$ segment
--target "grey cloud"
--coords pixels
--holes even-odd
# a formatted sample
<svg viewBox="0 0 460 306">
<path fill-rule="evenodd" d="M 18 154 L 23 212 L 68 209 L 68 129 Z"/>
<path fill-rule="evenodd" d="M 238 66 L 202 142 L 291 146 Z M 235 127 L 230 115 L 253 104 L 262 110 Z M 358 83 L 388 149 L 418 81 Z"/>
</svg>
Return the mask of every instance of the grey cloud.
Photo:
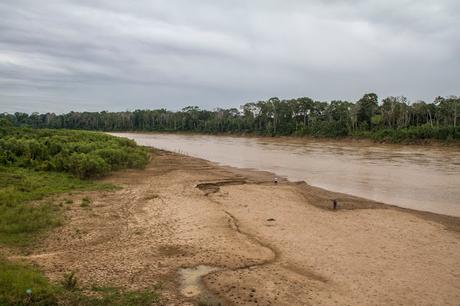
<svg viewBox="0 0 460 306">
<path fill-rule="evenodd" d="M 187 105 L 199 105 L 207 108 L 237 106 L 245 102 L 276 96 L 285 97 L 308 96 L 318 99 L 358 99 L 364 92 L 375 91 L 381 96 L 405 94 L 414 100 L 432 100 L 435 95 L 458 94 L 457 74 L 460 64 L 459 3 L 453 0 L 379 0 L 281 1 L 268 0 L 242 1 L 141 1 L 131 2 L 118 0 L 42 1 L 12 0 L 0 3 L 0 111 L 22 111 L 117 110 L 163 107 L 175 110 Z"/>
</svg>

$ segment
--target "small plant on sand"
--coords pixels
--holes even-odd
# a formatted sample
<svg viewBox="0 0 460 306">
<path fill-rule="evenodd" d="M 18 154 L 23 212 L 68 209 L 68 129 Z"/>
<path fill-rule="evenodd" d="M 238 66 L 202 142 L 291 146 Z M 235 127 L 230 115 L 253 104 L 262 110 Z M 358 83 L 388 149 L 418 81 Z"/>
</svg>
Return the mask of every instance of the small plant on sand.
<svg viewBox="0 0 460 306">
<path fill-rule="evenodd" d="M 66 204 L 73 204 L 74 201 L 71 199 L 65 199 L 64 202 Z"/>
<path fill-rule="evenodd" d="M 74 272 L 72 270 L 72 272 L 64 274 L 64 275 L 63 279 L 61 283 L 64 289 L 71 291 L 75 290 L 77 287 L 78 280 L 77 279 Z"/>
<path fill-rule="evenodd" d="M 151 200 L 156 199 L 160 197 L 158 194 L 152 193 L 154 194 L 152 194 L 145 196 L 145 198 L 143 199 L 147 200 Z"/>
<path fill-rule="evenodd" d="M 81 202 L 80 206 L 83 207 L 89 207 L 89 206 L 91 202 L 90 198 L 86 197 L 84 197 L 81 201 Z"/>
</svg>

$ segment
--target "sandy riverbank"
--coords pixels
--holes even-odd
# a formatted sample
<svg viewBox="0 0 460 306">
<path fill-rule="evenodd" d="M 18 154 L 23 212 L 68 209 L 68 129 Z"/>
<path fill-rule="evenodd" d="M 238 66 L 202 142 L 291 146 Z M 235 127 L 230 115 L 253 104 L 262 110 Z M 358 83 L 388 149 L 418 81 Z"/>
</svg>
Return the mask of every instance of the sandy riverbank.
<svg viewBox="0 0 460 306">
<path fill-rule="evenodd" d="M 172 305 L 194 303 L 200 300 L 199 289 L 207 289 L 212 299 L 232 305 L 458 305 L 460 298 L 460 218 L 450 217 L 401 209 L 346 195 L 334 193 L 300 183 L 283 181 L 276 185 L 272 183 L 273 175 L 269 173 L 222 167 L 203 160 L 156 150 L 146 171 L 120 171 L 106 180 L 125 187 L 115 192 L 78 194 L 75 198 L 90 196 L 94 202 L 89 210 L 74 204 L 66 213 L 68 221 L 49 236 L 42 245 L 25 258 L 38 264 L 51 279 L 59 280 L 64 272 L 74 270 L 84 285 L 114 285 L 129 288 L 143 288 L 161 282 L 163 303 Z M 182 287 L 180 269 L 202 265 L 213 267 L 197 287 Z M 338 199 L 339 207 L 337 211 L 330 209 L 332 198 Z"/>
</svg>

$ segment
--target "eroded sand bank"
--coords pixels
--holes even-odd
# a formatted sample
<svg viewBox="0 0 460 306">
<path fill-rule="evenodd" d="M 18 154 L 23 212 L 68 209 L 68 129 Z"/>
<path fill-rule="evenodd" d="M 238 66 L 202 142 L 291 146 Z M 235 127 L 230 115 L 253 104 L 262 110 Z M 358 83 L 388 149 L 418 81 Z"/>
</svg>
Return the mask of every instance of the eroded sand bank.
<svg viewBox="0 0 460 306">
<path fill-rule="evenodd" d="M 67 222 L 51 234 L 42 245 L 25 258 L 38 264 L 51 279 L 60 280 L 64 272 L 75 270 L 83 286 L 89 287 L 93 284 L 122 286 L 128 288 L 147 288 L 161 282 L 163 304 L 193 304 L 202 299 L 234 305 L 460 305 L 460 219 L 400 209 L 345 195 L 334 193 L 300 183 L 282 181 L 276 185 L 272 183 L 273 174 L 221 167 L 206 161 L 163 151 L 154 151 L 152 161 L 145 171 L 122 171 L 106 180 L 124 186 L 120 191 L 102 193 L 97 192 L 75 195 L 75 200 L 88 195 L 94 200 L 90 209 L 73 204 L 67 212 Z M 181 281 L 181 269 L 197 267 L 208 272 L 199 287 L 207 289 L 207 293 L 200 296 L 199 290 L 186 292 Z M 331 201 L 334 197 L 339 203 L 339 210 L 331 210 Z"/>
</svg>

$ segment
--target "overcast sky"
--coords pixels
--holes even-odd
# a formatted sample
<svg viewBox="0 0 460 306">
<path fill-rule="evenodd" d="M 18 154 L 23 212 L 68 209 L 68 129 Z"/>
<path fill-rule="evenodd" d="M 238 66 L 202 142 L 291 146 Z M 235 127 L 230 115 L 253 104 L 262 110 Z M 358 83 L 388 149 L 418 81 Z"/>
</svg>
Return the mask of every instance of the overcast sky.
<svg viewBox="0 0 460 306">
<path fill-rule="evenodd" d="M 114 111 L 162 107 L 176 110 L 188 105 L 196 105 L 207 108 L 236 106 L 274 96 L 285 98 L 308 96 L 320 100 L 343 99 L 355 101 L 366 92 L 376 92 L 380 98 L 391 95 L 406 95 L 409 99 L 431 101 L 438 95 L 460 95 L 460 1 L 456 0 L 287 0 L 251 0 L 165 1 L 135 0 L 40 1 L 4 0 L 0 2 L 0 112 L 53 112 L 110 110 Z"/>
</svg>

